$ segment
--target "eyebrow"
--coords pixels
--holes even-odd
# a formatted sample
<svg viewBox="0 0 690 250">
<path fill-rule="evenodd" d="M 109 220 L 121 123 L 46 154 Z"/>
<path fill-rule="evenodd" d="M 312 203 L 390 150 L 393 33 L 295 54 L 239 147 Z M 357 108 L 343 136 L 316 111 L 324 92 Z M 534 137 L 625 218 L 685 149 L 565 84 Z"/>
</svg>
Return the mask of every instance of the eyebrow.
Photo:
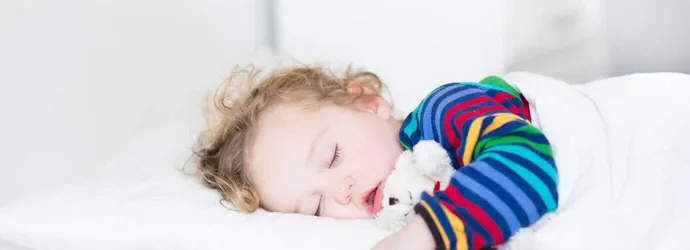
<svg viewBox="0 0 690 250">
<path fill-rule="evenodd" d="M 316 143 L 320 138 L 328 129 L 328 127 L 326 127 L 317 134 L 311 143 L 311 145 L 308 153 L 307 154 L 305 161 L 305 163 L 308 163 L 312 161 L 313 156 L 315 149 Z"/>
</svg>

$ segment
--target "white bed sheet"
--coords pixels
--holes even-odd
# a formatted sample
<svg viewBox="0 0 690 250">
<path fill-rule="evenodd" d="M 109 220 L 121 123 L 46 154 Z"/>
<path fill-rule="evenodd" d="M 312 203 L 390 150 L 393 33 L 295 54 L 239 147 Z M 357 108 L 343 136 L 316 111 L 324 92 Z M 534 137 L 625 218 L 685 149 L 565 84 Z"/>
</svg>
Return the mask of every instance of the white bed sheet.
<svg viewBox="0 0 690 250">
<path fill-rule="evenodd" d="M 107 171 L 96 178 L 61 190 L 40 194 L 0 208 L 0 248 L 24 247 L 30 249 L 252 249 L 368 249 L 389 233 L 375 227 L 371 220 L 347 221 L 292 214 L 283 214 L 260 211 L 251 215 L 244 215 L 227 209 L 219 204 L 220 197 L 215 191 L 202 187 L 195 178 L 180 171 L 188 155 L 193 134 L 187 121 L 179 120 L 168 124 L 151 132 L 136 140 L 107 166 Z"/>
</svg>

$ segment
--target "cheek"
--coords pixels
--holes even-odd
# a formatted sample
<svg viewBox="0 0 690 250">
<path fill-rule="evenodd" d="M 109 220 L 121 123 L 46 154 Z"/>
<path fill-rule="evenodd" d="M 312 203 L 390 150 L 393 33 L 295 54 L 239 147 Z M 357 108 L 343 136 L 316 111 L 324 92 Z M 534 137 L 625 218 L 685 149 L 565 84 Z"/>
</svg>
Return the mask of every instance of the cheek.
<svg viewBox="0 0 690 250">
<path fill-rule="evenodd" d="M 386 175 L 391 171 L 394 166 L 397 156 L 400 152 L 399 147 L 396 142 L 389 137 L 373 136 L 367 137 L 363 137 L 361 141 L 352 144 L 360 146 L 353 146 L 352 162 L 354 167 L 364 171 L 376 173 L 380 175 Z"/>
<path fill-rule="evenodd" d="M 349 145 L 348 150 L 348 161 L 352 162 L 352 165 L 347 164 L 359 171 L 366 171 L 366 176 L 370 176 L 374 179 L 379 179 L 383 176 L 388 175 L 393 168 L 398 155 L 403 151 L 398 141 L 398 131 L 392 131 L 389 125 L 384 121 L 369 115 L 363 115 L 348 120 L 348 122 L 341 123 L 342 135 L 341 139 L 343 143 Z"/>
<path fill-rule="evenodd" d="M 355 206 L 345 206 L 335 203 L 330 205 L 326 214 L 324 216 L 337 219 L 345 219 L 349 220 L 358 219 L 370 219 L 372 216 L 367 212 L 363 210 L 359 209 Z"/>
</svg>

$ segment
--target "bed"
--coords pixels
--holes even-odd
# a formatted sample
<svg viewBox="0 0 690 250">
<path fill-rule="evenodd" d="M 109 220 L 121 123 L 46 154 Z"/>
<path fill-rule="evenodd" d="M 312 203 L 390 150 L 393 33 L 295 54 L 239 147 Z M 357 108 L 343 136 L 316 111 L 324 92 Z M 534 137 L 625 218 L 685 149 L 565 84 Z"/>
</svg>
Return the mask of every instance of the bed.
<svg viewBox="0 0 690 250">
<path fill-rule="evenodd" d="M 683 190 L 689 190 L 690 164 L 690 119 L 679 115 L 678 111 L 690 112 L 683 98 L 666 98 L 664 92 L 690 90 L 690 76 L 670 73 L 644 74 L 606 79 L 576 86 L 552 78 L 526 73 L 512 73 L 504 76 L 526 94 L 536 114 L 534 123 L 542 129 L 553 143 L 560 174 L 560 203 L 558 212 L 545 217 L 533 228 L 521 230 L 503 249 L 690 249 L 690 245 L 683 238 L 684 227 L 690 224 L 686 211 L 690 211 L 690 205 Z M 188 163 L 189 150 L 201 123 L 194 113 L 178 117 L 129 143 L 128 147 L 111 160 L 99 176 L 66 188 L 38 194 L 0 208 L 0 247 L 16 249 L 368 249 L 389 233 L 375 227 L 371 220 L 350 221 L 261 211 L 251 215 L 241 214 L 222 205 L 219 194 L 200 185 Z M 619 112 L 622 104 L 636 103 L 641 92 L 656 99 L 647 101 L 670 105 L 670 110 L 646 109 L 642 105 L 627 112 Z M 628 118 L 645 113 L 632 125 Z"/>
</svg>

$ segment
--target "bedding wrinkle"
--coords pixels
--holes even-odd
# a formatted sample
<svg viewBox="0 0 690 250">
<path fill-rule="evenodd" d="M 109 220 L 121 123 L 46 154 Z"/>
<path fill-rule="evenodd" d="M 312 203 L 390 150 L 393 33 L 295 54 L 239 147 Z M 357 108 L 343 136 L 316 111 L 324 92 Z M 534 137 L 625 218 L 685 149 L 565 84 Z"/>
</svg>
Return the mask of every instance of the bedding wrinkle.
<svg viewBox="0 0 690 250">
<path fill-rule="evenodd" d="M 611 149 L 612 147 L 612 141 L 611 136 L 612 132 L 610 128 L 609 123 L 600 107 L 597 106 L 595 100 L 591 96 L 584 92 L 580 90 L 575 90 L 575 92 L 585 99 L 591 106 L 594 110 L 598 119 L 594 120 L 589 120 L 586 122 L 593 122 L 600 121 L 600 127 L 603 131 L 604 138 L 598 138 L 604 141 L 602 142 L 608 146 L 604 147 L 605 152 L 602 152 L 608 157 L 605 157 L 606 165 L 608 170 L 608 174 L 610 183 L 613 183 L 613 179 L 614 174 L 612 166 L 613 166 L 613 153 Z M 609 194 L 612 199 L 615 198 L 614 189 L 611 185 L 609 189 Z"/>
</svg>

